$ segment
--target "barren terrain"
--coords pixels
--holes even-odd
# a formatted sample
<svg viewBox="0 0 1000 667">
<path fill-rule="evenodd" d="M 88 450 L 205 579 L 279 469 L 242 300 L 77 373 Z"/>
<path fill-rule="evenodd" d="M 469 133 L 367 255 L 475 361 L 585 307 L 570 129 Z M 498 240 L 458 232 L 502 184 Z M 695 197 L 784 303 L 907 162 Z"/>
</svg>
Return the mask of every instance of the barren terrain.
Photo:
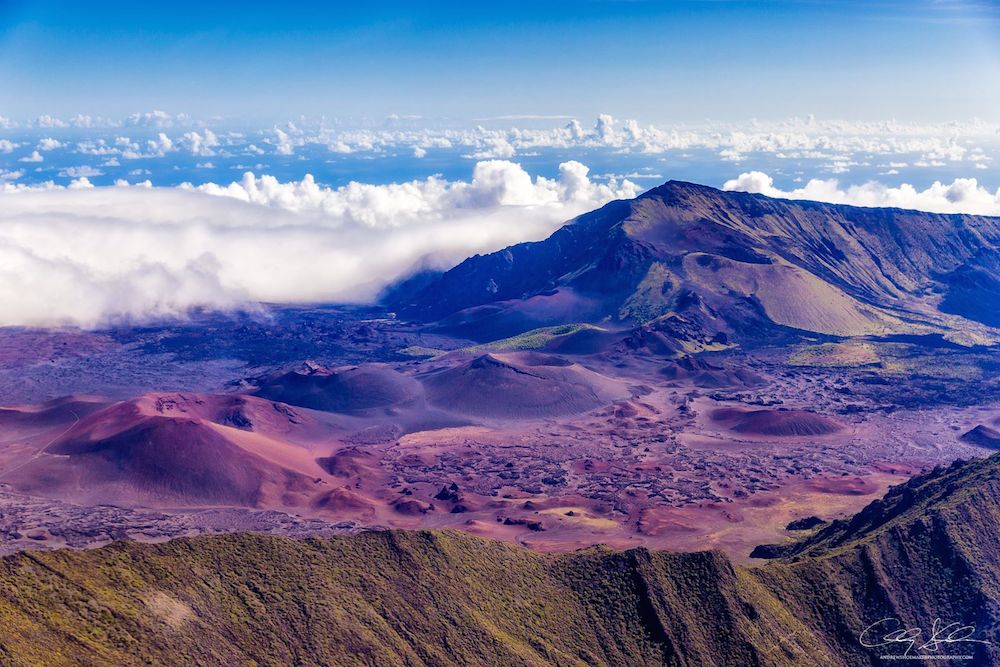
<svg viewBox="0 0 1000 667">
<path fill-rule="evenodd" d="M 1000 406 L 990 401 L 998 356 L 991 348 L 942 345 L 937 339 L 835 339 L 748 351 L 733 348 L 676 359 L 606 343 L 583 354 L 559 353 L 543 333 L 485 348 L 356 309 L 325 311 L 325 326 L 338 329 L 337 347 L 304 364 L 312 344 L 264 347 L 254 336 L 270 337 L 279 324 L 218 317 L 155 328 L 116 342 L 114 333 L 3 331 L 0 349 L 31 348 L 40 354 L 11 353 L 23 379 L 2 388 L 23 400 L 0 411 L 1 549 L 95 546 L 120 537 L 154 541 L 178 535 L 248 529 L 297 535 L 326 534 L 370 528 L 455 528 L 551 552 L 599 543 L 677 549 L 718 547 L 744 560 L 756 544 L 782 542 L 798 533 L 785 529 L 791 521 L 813 516 L 828 520 L 850 514 L 918 471 L 991 452 L 986 433 L 1000 421 Z M 116 376 L 121 385 L 103 394 L 56 398 L 53 376 L 66 386 L 100 387 L 102 377 Z M 280 325 L 290 339 L 316 312 L 284 309 Z M 229 321 L 229 351 L 207 344 Z M 66 337 L 87 354 L 59 350 Z M 205 372 L 188 377 L 180 370 L 189 362 Z M 131 366 L 144 369 L 142 375 L 119 372 Z M 608 330 L 609 341 L 626 335 Z"/>
<path fill-rule="evenodd" d="M 187 320 L 82 330 L 0 329 L 0 474 L 4 549 L 98 544 L 120 534 L 146 539 L 205 531 L 253 529 L 300 534 L 373 528 L 455 528 L 549 551 L 599 544 L 677 549 L 720 548 L 743 560 L 761 543 L 779 544 L 855 511 L 913 474 L 963 458 L 983 457 L 1000 447 L 1000 333 L 995 325 L 1000 219 L 786 201 L 671 181 L 632 200 L 617 201 L 570 221 L 547 239 L 469 258 L 446 272 L 420 272 L 383 293 L 377 306 L 263 306 L 236 313 L 192 312 Z"/>
</svg>

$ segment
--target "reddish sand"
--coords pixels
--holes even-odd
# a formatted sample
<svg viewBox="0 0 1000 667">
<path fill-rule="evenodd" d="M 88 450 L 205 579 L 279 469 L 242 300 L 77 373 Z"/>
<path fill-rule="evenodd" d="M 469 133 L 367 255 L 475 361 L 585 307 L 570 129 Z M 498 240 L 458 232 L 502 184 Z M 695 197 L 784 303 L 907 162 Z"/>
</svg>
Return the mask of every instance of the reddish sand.
<svg viewBox="0 0 1000 667">
<path fill-rule="evenodd" d="M 42 405 L 0 409 L 0 481 L 23 493 L 69 502 L 156 508 L 170 512 L 195 508 L 248 507 L 365 526 L 456 528 L 518 542 L 539 550 L 564 550 L 600 543 L 674 549 L 722 548 L 743 559 L 756 544 L 787 539 L 786 523 L 811 514 L 828 520 L 858 510 L 904 476 L 947 457 L 949 451 L 919 442 L 919 434 L 953 423 L 939 413 L 908 416 L 829 417 L 802 405 L 785 409 L 747 403 L 763 400 L 742 385 L 722 397 L 698 389 L 700 373 L 716 370 L 706 364 L 673 364 L 686 372 L 663 375 L 664 360 L 572 358 L 537 351 L 482 354 L 455 352 L 416 365 L 368 365 L 330 371 L 314 368 L 265 380 L 256 394 L 153 393 L 111 405 L 79 398 Z M 277 401 L 278 395 L 325 408 L 316 410 Z M 950 446 L 973 452 L 954 429 Z"/>
</svg>

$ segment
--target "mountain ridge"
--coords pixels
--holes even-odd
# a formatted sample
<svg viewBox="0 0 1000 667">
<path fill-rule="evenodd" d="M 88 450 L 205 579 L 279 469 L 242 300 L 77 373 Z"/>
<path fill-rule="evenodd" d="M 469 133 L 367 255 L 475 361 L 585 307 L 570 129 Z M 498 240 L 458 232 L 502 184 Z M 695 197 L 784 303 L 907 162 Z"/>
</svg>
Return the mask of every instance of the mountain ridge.
<svg viewBox="0 0 1000 667">
<path fill-rule="evenodd" d="M 700 315 L 738 337 L 761 325 L 837 336 L 942 333 L 964 340 L 997 340 L 993 313 L 976 300 L 1000 293 L 1000 218 L 830 204 L 801 200 L 782 200 L 751 193 L 729 192 L 682 181 L 670 181 L 631 200 L 618 200 L 572 220 L 543 241 L 518 244 L 493 253 L 471 257 L 433 280 L 422 274 L 420 286 L 389 293 L 385 304 L 400 314 L 481 340 L 493 334 L 510 335 L 532 328 L 580 321 L 643 324 L 668 316 Z M 746 322 L 754 309 L 760 317 Z"/>
<path fill-rule="evenodd" d="M 807 552 L 757 568 L 735 565 L 721 552 L 670 553 L 639 547 L 619 552 L 601 546 L 553 556 L 452 531 L 382 531 L 325 539 L 302 540 L 251 534 L 183 538 L 160 544 L 117 543 L 96 550 L 22 553 L 0 560 L 0 657 L 9 665 L 179 664 L 424 665 L 493 664 L 520 665 L 883 665 L 878 655 L 904 652 L 905 643 L 865 649 L 859 637 L 882 637 L 869 628 L 889 617 L 927 631 L 934 617 L 975 626 L 975 641 L 947 646 L 949 653 L 967 651 L 977 666 L 1000 660 L 1000 612 L 995 595 L 1000 583 L 1000 550 L 991 534 L 1000 516 L 1000 454 L 938 470 L 904 484 L 857 516 L 876 515 L 910 495 L 918 500 L 880 525 L 865 527 L 836 545 L 819 532 L 802 543 L 815 545 Z M 950 664 L 945 660 L 927 659 L 922 664 Z"/>
</svg>

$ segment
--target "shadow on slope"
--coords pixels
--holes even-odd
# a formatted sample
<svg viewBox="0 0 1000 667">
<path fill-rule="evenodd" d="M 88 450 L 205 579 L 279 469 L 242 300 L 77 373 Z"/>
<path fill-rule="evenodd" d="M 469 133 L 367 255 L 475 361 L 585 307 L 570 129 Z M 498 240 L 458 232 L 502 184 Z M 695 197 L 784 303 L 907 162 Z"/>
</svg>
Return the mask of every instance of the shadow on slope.
<svg viewBox="0 0 1000 667">
<path fill-rule="evenodd" d="M 422 378 L 430 404 L 462 414 L 498 419 L 523 419 L 559 416 L 585 412 L 629 396 L 628 390 L 621 383 L 559 357 L 535 353 L 498 355 L 485 354 L 454 367 L 428 374 Z"/>
</svg>

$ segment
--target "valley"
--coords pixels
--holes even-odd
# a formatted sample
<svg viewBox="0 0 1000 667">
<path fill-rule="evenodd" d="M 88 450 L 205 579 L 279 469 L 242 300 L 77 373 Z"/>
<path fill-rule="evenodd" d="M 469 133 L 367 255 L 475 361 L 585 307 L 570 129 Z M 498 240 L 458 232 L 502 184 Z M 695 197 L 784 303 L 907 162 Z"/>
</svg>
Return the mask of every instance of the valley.
<svg viewBox="0 0 1000 667">
<path fill-rule="evenodd" d="M 917 476 L 849 518 L 835 522 L 786 545 L 785 557 L 748 568 L 718 550 L 682 553 L 597 547 L 551 555 L 453 530 L 391 530 L 307 540 L 247 533 L 179 538 L 159 545 L 122 541 L 99 549 L 20 553 L 0 559 L 0 617 L 8 630 L 0 643 L 0 660 L 12 666 L 184 664 L 351 665 L 733 665 L 849 667 L 886 664 L 906 656 L 937 667 L 960 659 L 974 665 L 996 665 L 998 637 L 994 530 L 999 513 L 1000 457 L 994 455 Z M 946 640 L 910 642 L 891 635 L 899 627 L 934 632 L 944 618 Z"/>
<path fill-rule="evenodd" d="M 385 291 L 376 305 L 259 306 L 229 313 L 193 311 L 187 319 L 96 329 L 0 329 L 0 467 L 0 551 L 96 546 L 121 537 L 155 541 L 181 535 L 248 530 L 303 536 L 383 529 L 456 529 L 545 551 L 567 551 L 596 544 L 676 550 L 716 548 L 745 563 L 757 545 L 786 543 L 797 535 L 787 524 L 815 516 L 823 523 L 848 516 L 914 474 L 992 453 L 1000 442 L 1000 332 L 990 325 L 1000 228 L 997 219 L 790 202 L 671 181 L 633 200 L 615 202 L 569 222 L 547 240 L 470 258 L 447 272 L 421 272 Z"/>
<path fill-rule="evenodd" d="M 334 311 L 342 334 L 330 352 L 307 364 L 297 359 L 315 350 L 307 345 L 255 355 L 259 342 L 230 333 L 229 344 L 244 357 L 212 358 L 230 352 L 198 341 L 216 335 L 225 319 L 165 326 L 124 344 L 107 342 L 108 333 L 77 333 L 75 343 L 104 340 L 103 358 L 53 354 L 21 368 L 27 402 L 0 411 L 1 551 L 96 546 L 123 537 L 152 542 L 176 536 L 250 530 L 297 536 L 334 534 L 376 528 L 452 528 L 548 551 L 565 551 L 593 544 L 678 550 L 719 548 L 744 561 L 756 545 L 791 539 L 788 522 L 813 514 L 829 521 L 850 514 L 914 473 L 991 451 L 961 436 L 1000 419 L 1000 406 L 981 399 L 998 357 L 988 348 L 941 347 L 933 341 L 834 340 L 666 357 L 622 345 L 630 331 L 601 331 L 608 340 L 582 354 L 563 352 L 565 342 L 540 333 L 491 349 L 368 312 Z M 106 395 L 44 400 L 46 376 L 58 375 L 66 385 L 92 386 L 96 360 L 116 369 L 145 360 L 143 376 L 116 375 L 129 383 Z M 315 312 L 283 309 L 280 320 L 291 338 L 299 321 L 309 322 Z M 186 363 L 204 370 L 196 379 L 175 375 Z M 202 391 L 163 391 L 174 382 L 194 384 Z M 0 336 L 9 339 L 57 334 L 19 332 Z"/>
</svg>

